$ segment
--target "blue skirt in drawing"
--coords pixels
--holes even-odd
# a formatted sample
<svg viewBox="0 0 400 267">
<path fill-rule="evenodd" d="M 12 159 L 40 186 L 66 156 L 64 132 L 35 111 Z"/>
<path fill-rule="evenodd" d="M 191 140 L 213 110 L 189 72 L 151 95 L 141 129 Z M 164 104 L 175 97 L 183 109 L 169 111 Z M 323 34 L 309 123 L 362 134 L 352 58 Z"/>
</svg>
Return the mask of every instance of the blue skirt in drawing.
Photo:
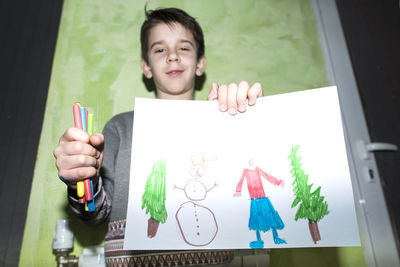
<svg viewBox="0 0 400 267">
<path fill-rule="evenodd" d="M 266 232 L 272 228 L 279 230 L 284 229 L 284 224 L 281 218 L 278 213 L 274 208 L 268 197 L 257 199 L 252 199 L 251 202 L 250 211 L 249 226 L 248 224 L 250 230 L 258 230 Z"/>
</svg>

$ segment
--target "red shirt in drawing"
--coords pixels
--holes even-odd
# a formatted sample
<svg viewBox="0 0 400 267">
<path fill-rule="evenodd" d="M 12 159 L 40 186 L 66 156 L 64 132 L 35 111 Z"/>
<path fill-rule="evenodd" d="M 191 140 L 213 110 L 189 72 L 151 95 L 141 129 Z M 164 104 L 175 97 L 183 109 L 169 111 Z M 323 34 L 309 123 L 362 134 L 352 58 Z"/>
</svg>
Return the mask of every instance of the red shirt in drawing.
<svg viewBox="0 0 400 267">
<path fill-rule="evenodd" d="M 246 178 L 248 189 L 250 196 L 251 199 L 256 199 L 263 198 L 265 197 L 265 193 L 263 187 L 261 179 L 261 175 L 262 176 L 271 183 L 278 186 L 282 184 L 284 180 L 280 180 L 274 177 L 260 169 L 260 168 L 256 167 L 254 170 L 246 169 L 244 169 L 242 176 L 236 188 L 236 192 L 241 192 L 242 187 L 244 179 L 245 178 Z"/>
</svg>

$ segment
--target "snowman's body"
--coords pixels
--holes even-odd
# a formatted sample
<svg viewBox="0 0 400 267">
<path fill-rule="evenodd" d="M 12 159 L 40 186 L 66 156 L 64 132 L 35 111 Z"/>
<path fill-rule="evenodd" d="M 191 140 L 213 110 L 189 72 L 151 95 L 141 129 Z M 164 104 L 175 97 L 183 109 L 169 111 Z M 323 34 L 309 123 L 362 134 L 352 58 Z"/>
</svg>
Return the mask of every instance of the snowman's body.
<svg viewBox="0 0 400 267">
<path fill-rule="evenodd" d="M 200 205 L 193 201 L 188 201 L 180 206 L 176 214 L 176 218 L 182 237 L 186 243 L 192 246 L 205 246 L 211 243 L 214 239 L 218 231 L 218 227 L 214 213 L 208 208 L 204 206 Z"/>
</svg>

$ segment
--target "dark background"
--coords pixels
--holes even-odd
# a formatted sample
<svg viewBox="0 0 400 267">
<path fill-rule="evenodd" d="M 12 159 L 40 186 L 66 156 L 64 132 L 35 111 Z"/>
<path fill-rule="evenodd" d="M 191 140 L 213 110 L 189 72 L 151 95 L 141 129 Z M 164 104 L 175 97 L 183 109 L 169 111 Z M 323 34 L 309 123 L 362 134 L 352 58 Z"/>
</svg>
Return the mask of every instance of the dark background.
<svg viewBox="0 0 400 267">
<path fill-rule="evenodd" d="M 369 131 L 371 142 L 383 142 L 397 144 L 400 148 L 400 14 L 400 0 L 369 1 L 363 0 L 336 0 L 337 5 L 356 79 Z M 400 249 L 399 239 L 400 235 L 400 152 L 374 152 L 391 220 L 395 234 L 397 249 Z"/>
<path fill-rule="evenodd" d="M 0 104 L 0 141 L 0 266 L 18 266 L 19 257 L 36 157 L 36 153 L 39 141 L 51 70 L 62 6 L 61 0 L 19 0 L 11 1 L 1 0 L 0 5 L 0 73 L 1 77 Z M 336 0 L 351 58 L 369 130 L 371 141 L 400 144 L 400 102 L 399 98 L 400 84 L 400 14 L 399 1 Z M 400 198 L 398 192 L 400 185 L 400 153 L 380 152 L 375 154 L 391 218 L 396 234 L 398 247 L 400 223 Z"/>
<path fill-rule="evenodd" d="M 18 266 L 19 258 L 33 175 L 48 89 L 62 6 L 62 1 L 54 0 L 0 0 L 0 76 L 1 80 L 0 99 L 0 197 L 0 266 Z"/>
</svg>

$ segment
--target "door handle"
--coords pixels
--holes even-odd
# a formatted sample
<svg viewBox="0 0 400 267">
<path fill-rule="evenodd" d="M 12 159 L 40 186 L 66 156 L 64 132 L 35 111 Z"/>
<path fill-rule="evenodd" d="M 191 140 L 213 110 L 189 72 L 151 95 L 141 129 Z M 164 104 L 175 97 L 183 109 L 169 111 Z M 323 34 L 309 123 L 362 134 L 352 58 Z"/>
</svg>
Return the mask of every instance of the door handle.
<svg viewBox="0 0 400 267">
<path fill-rule="evenodd" d="M 358 151 L 359 155 L 363 160 L 367 160 L 371 158 L 371 153 L 378 151 L 398 151 L 398 146 L 394 144 L 378 142 L 374 142 L 366 144 L 364 141 L 359 141 L 358 144 Z"/>
</svg>

